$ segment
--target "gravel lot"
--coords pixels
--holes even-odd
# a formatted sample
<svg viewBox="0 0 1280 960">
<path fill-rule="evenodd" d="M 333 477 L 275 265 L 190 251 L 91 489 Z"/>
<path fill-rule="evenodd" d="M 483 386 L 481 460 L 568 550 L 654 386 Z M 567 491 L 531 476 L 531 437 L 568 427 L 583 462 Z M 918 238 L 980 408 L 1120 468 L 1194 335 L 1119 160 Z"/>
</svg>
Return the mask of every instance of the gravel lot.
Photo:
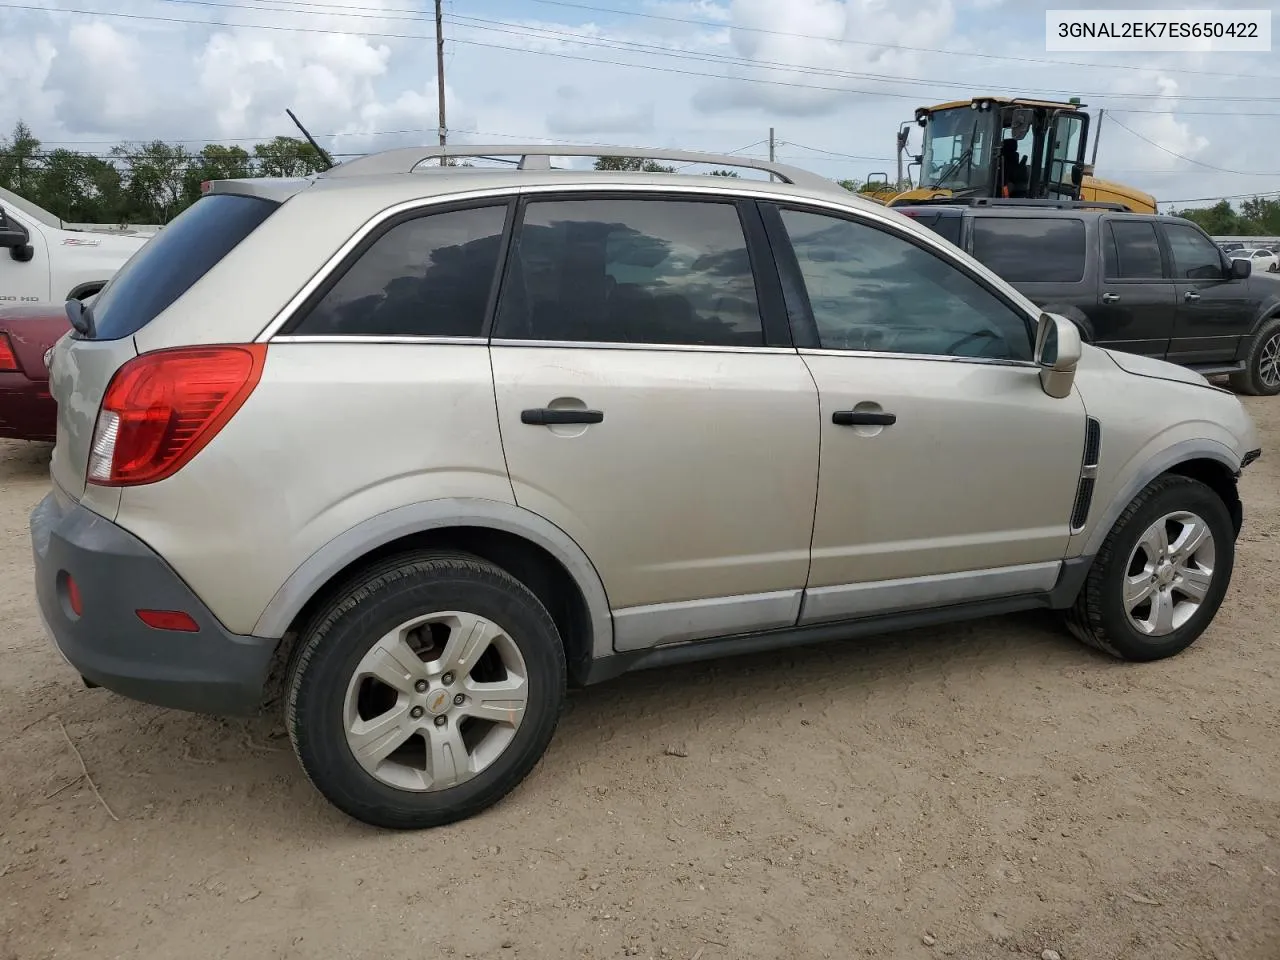
<svg viewBox="0 0 1280 960">
<path fill-rule="evenodd" d="M 1280 401 L 1248 400 L 1263 432 L 1264 456 L 1242 481 L 1247 513 L 1233 586 L 1215 626 L 1185 655 L 1157 665 L 1125 666 L 1075 644 L 1051 616 L 1029 615 L 639 675 L 575 695 L 550 751 L 533 776 L 502 804 L 466 824 L 419 834 L 380 833 L 347 820 L 318 798 L 297 767 L 276 717 L 227 722 L 138 705 L 81 685 L 44 638 L 33 607 L 26 515 L 47 489 L 48 447 L 0 441 L 0 945 L 0 959 L 87 956 L 146 958 L 597 958 L 1040 957 L 1048 949 L 1064 958 L 1280 958 L 1280 734 L 1273 683 L 1280 668 Z M 117 821 L 84 781 L 66 729 Z"/>
</svg>

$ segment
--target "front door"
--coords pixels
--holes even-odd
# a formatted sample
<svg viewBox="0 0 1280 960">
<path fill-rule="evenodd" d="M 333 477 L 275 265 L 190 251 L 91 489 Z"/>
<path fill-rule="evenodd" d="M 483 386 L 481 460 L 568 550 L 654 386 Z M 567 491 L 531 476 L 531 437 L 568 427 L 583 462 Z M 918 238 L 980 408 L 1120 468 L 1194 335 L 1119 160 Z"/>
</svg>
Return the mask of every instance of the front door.
<svg viewBox="0 0 1280 960">
<path fill-rule="evenodd" d="M 1103 278 L 1097 293 L 1097 302 L 1089 312 L 1095 343 L 1102 347 L 1164 359 L 1168 351 L 1177 315 L 1177 299 L 1174 282 L 1161 250 L 1154 223 L 1150 220 L 1115 218 L 1101 221 L 1101 241 L 1103 248 Z"/>
<path fill-rule="evenodd" d="M 741 219 L 755 209 L 711 200 L 563 195 L 525 203 L 503 286 L 492 346 L 498 415 L 517 504 L 553 522 L 576 540 L 597 567 L 615 615 L 615 647 L 629 649 L 795 624 L 808 570 L 818 463 L 817 391 L 796 350 L 767 332 Z M 776 308 L 774 320 L 786 337 L 786 319 Z"/>
<path fill-rule="evenodd" d="M 796 335 L 817 384 L 821 403 L 821 455 L 812 565 L 802 622 L 936 606 L 954 600 L 1035 592 L 1052 588 L 1068 543 L 1073 500 L 1081 471 L 1086 415 L 1077 393 L 1059 401 L 1044 394 L 1032 356 L 1031 319 L 950 261 L 885 227 L 797 208 L 766 214 L 785 252 L 788 239 L 796 257 L 785 256 L 781 268 L 798 272 L 808 299 L 798 308 L 806 328 Z"/>
<path fill-rule="evenodd" d="M 1173 262 L 1177 301 L 1177 318 L 1167 359 L 1184 364 L 1199 364 L 1230 361 L 1235 357 L 1241 336 L 1250 331 L 1256 307 L 1250 297 L 1250 281 L 1232 278 L 1228 262 L 1218 247 L 1204 234 L 1189 224 L 1163 223 L 1162 227 Z"/>
</svg>

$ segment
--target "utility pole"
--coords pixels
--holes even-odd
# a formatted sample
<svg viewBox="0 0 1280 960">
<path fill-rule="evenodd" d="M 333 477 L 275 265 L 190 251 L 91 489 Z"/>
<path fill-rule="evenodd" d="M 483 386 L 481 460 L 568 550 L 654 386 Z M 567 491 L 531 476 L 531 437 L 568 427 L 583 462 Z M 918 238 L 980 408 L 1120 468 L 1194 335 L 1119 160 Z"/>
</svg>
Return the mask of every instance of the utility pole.
<svg viewBox="0 0 1280 960">
<path fill-rule="evenodd" d="M 769 129 L 769 160 L 771 164 L 775 161 L 775 129 L 771 126 Z M 770 173 L 770 180 L 771 182 L 775 180 L 774 174 Z"/>
<path fill-rule="evenodd" d="M 435 0 L 436 49 L 438 92 L 438 123 L 439 143 L 441 147 L 445 147 L 447 142 L 446 106 L 445 101 L 444 48 L 442 0 Z M 440 160 L 440 166 L 446 166 L 446 159 L 443 155 Z"/>
</svg>

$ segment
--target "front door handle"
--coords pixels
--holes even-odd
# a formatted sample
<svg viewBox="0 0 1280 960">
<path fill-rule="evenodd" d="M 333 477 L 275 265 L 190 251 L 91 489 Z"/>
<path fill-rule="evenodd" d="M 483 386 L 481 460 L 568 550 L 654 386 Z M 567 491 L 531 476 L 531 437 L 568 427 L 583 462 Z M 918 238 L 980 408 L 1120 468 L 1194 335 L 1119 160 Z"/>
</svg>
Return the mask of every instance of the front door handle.
<svg viewBox="0 0 1280 960">
<path fill-rule="evenodd" d="M 895 424 L 897 419 L 895 414 L 883 412 L 845 410 L 833 412 L 832 423 L 841 426 L 875 425 L 886 426 Z"/>
<path fill-rule="evenodd" d="M 1184 295 L 1184 301 L 1191 302 L 1199 301 L 1202 297 L 1197 292 L 1191 291 L 1187 291 Z"/>
<path fill-rule="evenodd" d="M 586 409 L 537 408 L 522 410 L 521 415 L 521 423 L 529 425 L 593 424 L 602 422 L 604 415 L 602 411 Z"/>
<path fill-rule="evenodd" d="M 1104 293 L 1101 298 L 1102 302 L 1108 304 L 1112 304 L 1117 302 L 1121 299 L 1119 295 L 1112 293 Z"/>
</svg>

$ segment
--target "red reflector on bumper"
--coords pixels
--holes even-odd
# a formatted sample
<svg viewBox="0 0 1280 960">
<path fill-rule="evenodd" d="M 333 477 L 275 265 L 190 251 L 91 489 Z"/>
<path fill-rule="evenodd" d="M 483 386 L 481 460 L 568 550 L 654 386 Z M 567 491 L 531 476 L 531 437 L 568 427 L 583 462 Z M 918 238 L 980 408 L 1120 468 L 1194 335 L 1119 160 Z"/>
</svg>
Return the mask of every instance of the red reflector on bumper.
<svg viewBox="0 0 1280 960">
<path fill-rule="evenodd" d="M 72 577 L 68 574 L 66 581 L 67 600 L 74 614 L 78 617 L 83 616 L 82 599 L 78 586 Z"/>
<path fill-rule="evenodd" d="M 136 614 L 141 621 L 152 628 L 163 630 L 186 632 L 198 632 L 199 628 L 195 621 L 185 612 L 160 610 L 136 610 Z"/>
</svg>

